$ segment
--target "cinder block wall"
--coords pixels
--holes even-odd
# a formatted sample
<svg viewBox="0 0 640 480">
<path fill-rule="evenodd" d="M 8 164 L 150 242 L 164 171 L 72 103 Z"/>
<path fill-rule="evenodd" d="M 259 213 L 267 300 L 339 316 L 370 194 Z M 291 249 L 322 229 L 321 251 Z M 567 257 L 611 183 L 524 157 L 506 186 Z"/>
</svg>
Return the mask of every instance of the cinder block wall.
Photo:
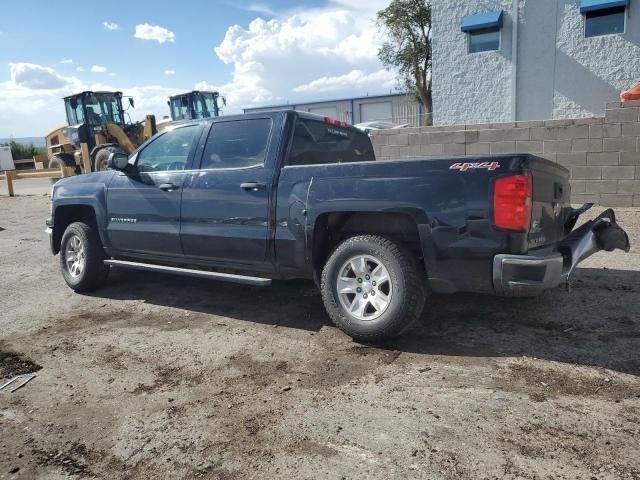
<svg viewBox="0 0 640 480">
<path fill-rule="evenodd" d="M 607 104 L 605 117 L 501 123 L 471 124 L 453 126 L 427 127 L 378 131 L 373 133 L 372 139 L 378 160 L 421 158 L 433 158 L 512 153 L 531 153 L 563 165 L 571 171 L 572 203 L 592 202 L 599 205 L 625 207 L 640 206 L 640 101 Z"/>
</svg>

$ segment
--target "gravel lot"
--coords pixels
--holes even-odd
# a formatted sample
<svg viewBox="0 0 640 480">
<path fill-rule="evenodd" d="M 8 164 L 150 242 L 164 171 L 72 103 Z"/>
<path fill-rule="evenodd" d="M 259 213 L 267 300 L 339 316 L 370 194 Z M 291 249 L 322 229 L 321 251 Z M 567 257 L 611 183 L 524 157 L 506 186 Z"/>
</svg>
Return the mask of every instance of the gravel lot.
<svg viewBox="0 0 640 480">
<path fill-rule="evenodd" d="M 43 232 L 49 199 L 40 195 L 0 199 L 0 381 L 33 370 L 38 377 L 17 392 L 0 391 L 0 478 L 48 479 L 73 478 L 353 479 L 368 478 L 478 479 L 483 478 L 640 479 L 640 210 L 619 209 L 619 219 L 632 238 L 632 253 L 597 254 L 577 270 L 570 293 L 561 287 L 536 299 L 507 299 L 470 295 L 432 297 L 420 324 L 403 337 L 381 349 L 358 345 L 329 324 L 314 284 L 303 282 L 279 282 L 265 289 L 137 272 L 114 271 L 107 288 L 89 295 L 76 295 L 64 284 Z"/>
</svg>

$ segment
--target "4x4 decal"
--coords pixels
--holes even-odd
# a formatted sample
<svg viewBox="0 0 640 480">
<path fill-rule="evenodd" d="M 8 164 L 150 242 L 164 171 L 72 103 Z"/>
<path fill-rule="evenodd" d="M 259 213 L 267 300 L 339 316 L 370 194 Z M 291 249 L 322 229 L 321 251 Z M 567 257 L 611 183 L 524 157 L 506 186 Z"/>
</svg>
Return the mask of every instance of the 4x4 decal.
<svg viewBox="0 0 640 480">
<path fill-rule="evenodd" d="M 472 163 L 456 163 L 452 164 L 449 168 L 451 170 L 455 170 L 466 171 L 470 169 L 486 169 L 490 171 L 493 171 L 501 167 L 499 162 L 480 162 L 476 163 L 470 162 Z"/>
</svg>

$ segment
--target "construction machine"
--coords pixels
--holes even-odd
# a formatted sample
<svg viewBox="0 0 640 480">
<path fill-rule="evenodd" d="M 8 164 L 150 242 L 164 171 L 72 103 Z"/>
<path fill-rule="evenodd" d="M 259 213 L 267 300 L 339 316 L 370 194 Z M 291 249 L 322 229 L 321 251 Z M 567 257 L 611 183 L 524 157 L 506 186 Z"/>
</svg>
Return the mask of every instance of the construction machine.
<svg viewBox="0 0 640 480">
<path fill-rule="evenodd" d="M 126 122 L 122 101 L 123 97 L 122 92 L 94 91 L 84 91 L 64 98 L 67 120 L 67 124 L 57 128 L 48 133 L 45 137 L 50 169 L 65 166 L 75 167 L 77 173 L 106 170 L 109 156 L 114 152 L 123 152 L 129 154 L 157 132 L 155 117 L 148 114 L 143 122 Z M 133 98 L 128 97 L 130 106 L 134 107 Z"/>
<path fill-rule="evenodd" d="M 217 91 L 210 92 L 206 91 L 193 91 L 178 95 L 171 96 L 168 102 L 171 113 L 171 117 L 173 121 L 198 119 L 213 117 L 217 117 L 222 114 L 222 110 L 218 103 L 220 99 L 225 107 L 226 105 L 226 99 L 220 95 Z"/>
</svg>

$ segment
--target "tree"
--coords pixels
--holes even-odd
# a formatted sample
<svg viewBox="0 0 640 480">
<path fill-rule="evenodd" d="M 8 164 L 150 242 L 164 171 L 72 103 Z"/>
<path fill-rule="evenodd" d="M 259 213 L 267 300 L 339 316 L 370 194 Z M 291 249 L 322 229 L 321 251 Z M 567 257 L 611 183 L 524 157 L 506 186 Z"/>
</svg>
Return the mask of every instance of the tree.
<svg viewBox="0 0 640 480">
<path fill-rule="evenodd" d="M 10 143 L 0 143 L 0 146 L 9 146 L 11 150 L 13 160 L 15 160 L 32 158 L 37 155 L 46 153 L 46 148 L 40 147 L 36 147 L 33 143 L 29 144 L 21 144 L 14 141 L 10 139 Z"/>
<path fill-rule="evenodd" d="M 432 56 L 432 13 L 430 0 L 392 0 L 389 6 L 377 13 L 378 27 L 388 35 L 388 41 L 384 42 L 377 56 L 386 67 L 398 69 L 400 83 L 407 92 L 415 94 L 423 105 L 426 113 L 424 125 L 432 125 L 432 82 L 431 78 Z"/>
</svg>

